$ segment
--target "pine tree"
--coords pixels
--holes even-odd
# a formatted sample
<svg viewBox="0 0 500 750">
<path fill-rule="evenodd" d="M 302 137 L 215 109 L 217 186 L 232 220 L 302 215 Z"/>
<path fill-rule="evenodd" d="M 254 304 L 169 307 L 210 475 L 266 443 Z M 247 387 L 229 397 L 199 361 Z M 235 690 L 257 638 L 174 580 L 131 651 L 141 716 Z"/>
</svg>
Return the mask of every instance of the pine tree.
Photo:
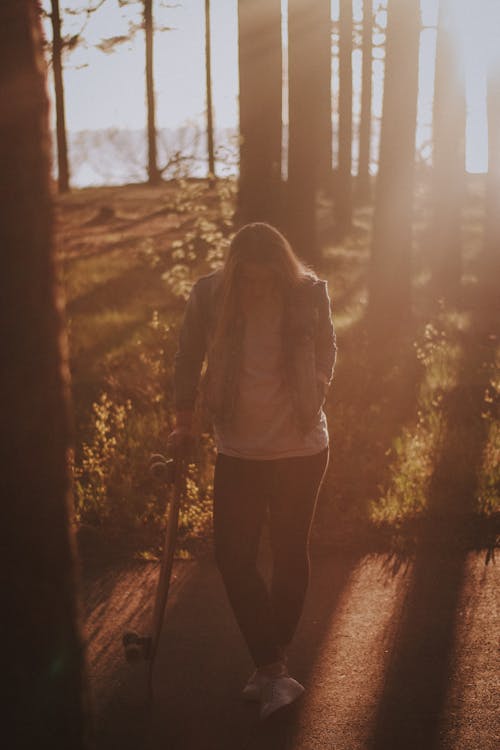
<svg viewBox="0 0 500 750">
<path fill-rule="evenodd" d="M 61 21 L 59 0 L 51 0 L 51 21 L 53 34 L 52 51 L 52 60 L 54 80 L 56 119 L 57 156 L 58 166 L 58 188 L 61 193 L 69 192 L 70 184 L 66 125 L 65 116 L 65 101 L 62 59 L 63 43 L 61 33 Z"/>
<path fill-rule="evenodd" d="M 242 224 L 252 221 L 268 221 L 275 224 L 280 224 L 281 177 L 282 99 L 281 0 L 238 0 L 239 51 L 239 102 L 240 124 L 240 166 L 239 187 L 236 223 Z"/>
<path fill-rule="evenodd" d="M 206 83 L 206 105 L 207 109 L 206 120 L 207 144 L 208 167 L 209 179 L 213 179 L 215 175 L 214 135 L 213 118 L 212 89 L 211 60 L 211 41 L 210 18 L 210 0 L 205 0 L 205 61 Z"/>
<path fill-rule="evenodd" d="M 494 294 L 498 294 L 498 277 L 500 273 L 500 51 L 498 47 L 492 52 L 488 74 L 487 97 L 488 135 L 488 168 L 486 194 L 486 222 L 484 240 L 484 257 L 483 280 L 494 286 Z M 500 32 L 500 11 L 497 7 L 492 20 L 495 29 Z"/>
<path fill-rule="evenodd" d="M 145 67 L 146 75 L 147 126 L 148 160 L 148 182 L 151 184 L 157 184 L 161 179 L 161 174 L 158 168 L 157 155 L 156 107 L 154 85 L 153 52 L 154 33 L 153 12 L 153 0 L 144 0 L 144 20 L 146 63 Z"/>
<path fill-rule="evenodd" d="M 359 136 L 359 155 L 358 172 L 356 184 L 356 191 L 358 199 L 363 202 L 369 202 L 371 195 L 370 164 L 371 140 L 372 96 L 372 57 L 373 53 L 372 46 L 373 24 L 373 0 L 363 0 L 362 56 L 362 81 L 360 127 Z"/>
<path fill-rule="evenodd" d="M 351 173 L 352 163 L 352 71 L 353 28 L 352 0 L 340 0 L 339 11 L 339 117 L 338 144 L 338 173 L 336 182 L 335 199 L 336 231 L 339 237 L 343 237 L 350 231 L 352 223 L 352 177 Z"/>
<path fill-rule="evenodd" d="M 464 198 L 465 160 L 465 77 L 456 41 L 458 35 L 453 26 L 453 0 L 441 0 L 440 5 L 436 57 L 433 128 L 433 208 L 430 263 L 435 290 L 439 295 L 453 293 L 458 288 L 461 274 L 461 210 Z"/>
<path fill-rule="evenodd" d="M 383 109 L 378 180 L 377 178 L 370 276 L 370 311 L 372 321 L 379 321 L 382 317 L 387 323 L 396 324 L 405 320 L 411 309 L 411 297 L 410 293 L 416 126 L 418 83 L 419 42 L 420 34 L 420 12 L 418 0 L 389 0 Z"/>
<path fill-rule="evenodd" d="M 325 65 L 325 49 L 331 45 L 325 34 L 325 18 L 327 13 L 324 0 L 288 0 L 288 24 L 289 136 L 286 222 L 289 236 L 295 249 L 301 257 L 311 264 L 319 263 L 320 255 L 317 236 L 316 217 L 316 193 L 322 182 L 322 173 L 326 156 L 325 122 L 330 118 L 325 113 L 328 105 L 329 91 L 326 86 Z"/>
<path fill-rule="evenodd" d="M 332 103 L 331 88 L 332 66 L 332 31 L 331 4 L 330 0 L 316 0 L 310 11 L 314 17 L 317 28 L 317 40 L 315 48 L 315 60 L 317 68 L 317 82 L 316 91 L 318 110 L 317 162 L 318 166 L 317 180 L 318 186 L 328 193 L 332 192 Z"/>
</svg>

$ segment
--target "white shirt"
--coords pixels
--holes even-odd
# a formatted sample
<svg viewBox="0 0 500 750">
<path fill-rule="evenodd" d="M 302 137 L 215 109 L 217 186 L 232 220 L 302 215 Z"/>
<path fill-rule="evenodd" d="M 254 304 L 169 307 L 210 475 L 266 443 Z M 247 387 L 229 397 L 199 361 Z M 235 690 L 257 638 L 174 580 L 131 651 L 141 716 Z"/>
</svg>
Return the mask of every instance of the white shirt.
<svg viewBox="0 0 500 750">
<path fill-rule="evenodd" d="M 234 415 L 228 424 L 214 426 L 215 438 L 218 451 L 226 455 L 255 460 L 311 455 L 319 452 L 328 446 L 328 431 L 326 417 L 322 409 L 318 415 L 317 422 L 305 436 L 299 430 L 294 417 L 292 400 L 284 376 L 282 337 L 282 306 L 278 298 L 270 297 L 253 306 L 251 311 L 246 313 L 238 394 Z"/>
</svg>

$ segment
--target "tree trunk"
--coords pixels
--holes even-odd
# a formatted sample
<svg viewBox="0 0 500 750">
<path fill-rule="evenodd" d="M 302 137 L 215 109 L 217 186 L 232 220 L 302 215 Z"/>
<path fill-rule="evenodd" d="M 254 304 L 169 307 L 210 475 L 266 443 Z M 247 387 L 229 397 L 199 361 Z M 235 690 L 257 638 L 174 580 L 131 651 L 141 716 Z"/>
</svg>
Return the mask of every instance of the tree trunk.
<svg viewBox="0 0 500 750">
<path fill-rule="evenodd" d="M 52 58 L 54 81 L 56 116 L 56 130 L 57 146 L 58 168 L 58 184 L 59 192 L 64 193 L 69 191 L 69 174 L 67 140 L 65 117 L 65 110 L 64 89 L 62 65 L 62 49 L 61 26 L 59 0 L 51 0 L 51 20 L 53 33 L 52 54 Z"/>
<path fill-rule="evenodd" d="M 330 0 L 316 0 L 310 11 L 315 18 L 314 23 L 317 24 L 318 35 L 315 53 L 317 69 L 317 80 L 316 95 L 318 99 L 318 145 L 317 149 L 318 171 L 318 187 L 322 188 L 326 193 L 331 194 L 332 190 L 332 105 L 331 88 L 332 66 L 332 31 L 331 4 Z"/>
<path fill-rule="evenodd" d="M 211 66 L 211 40 L 210 17 L 210 0 L 205 0 L 205 58 L 206 80 L 206 95 L 207 117 L 206 121 L 207 131 L 208 176 L 211 181 L 215 176 L 214 136 L 213 121 L 212 87 Z"/>
<path fill-rule="evenodd" d="M 5 641 L 2 659 L 2 678 L 5 686 L 3 734 L 19 748 L 49 747 L 59 750 L 84 748 L 83 647 L 78 628 L 75 595 L 75 568 L 69 471 L 69 398 L 67 348 L 62 316 L 63 303 L 56 283 L 50 179 L 50 142 L 41 30 L 37 4 L 31 0 L 4 0 L 0 5 L 0 101 L 9 103 L 0 120 L 0 243 L 1 247 L 0 310 L 3 361 L 1 391 L 1 472 L 3 504 L 4 553 L 2 595 Z"/>
<path fill-rule="evenodd" d="M 153 0 L 144 0 L 144 20 L 146 63 L 145 69 L 146 73 L 147 124 L 148 162 L 148 182 L 153 185 L 159 183 L 161 179 L 161 174 L 158 168 L 157 157 L 156 107 L 155 101 L 154 82 L 153 53 L 154 30 L 153 17 Z"/>
<path fill-rule="evenodd" d="M 441 0 L 440 5 L 436 57 L 434 105 L 433 160 L 433 210 L 430 264 L 435 291 L 440 295 L 455 292 L 459 286 L 461 274 L 461 209 L 464 197 L 465 161 L 465 83 L 464 72 L 456 42 L 457 34 L 452 27 L 453 0 Z"/>
<path fill-rule="evenodd" d="M 238 7 L 239 39 L 239 103 L 240 125 L 240 169 L 238 202 L 236 223 L 240 225 L 252 221 L 266 221 L 276 224 L 280 223 L 282 111 L 281 0 L 239 0 Z"/>
<path fill-rule="evenodd" d="M 372 46 L 373 24 L 373 0 L 363 0 L 362 62 L 362 81 L 359 141 L 359 156 L 357 182 L 356 187 L 357 197 L 362 203 L 369 202 L 371 198 L 370 164 L 371 138 L 372 94 Z"/>
<path fill-rule="evenodd" d="M 324 66 L 318 63 L 317 50 L 325 46 L 325 37 L 322 22 L 325 12 L 323 0 L 288 0 L 289 129 L 287 203 L 287 220 L 288 234 L 295 249 L 302 258 L 313 265 L 320 259 L 316 223 L 316 192 L 320 182 L 319 171 L 319 159 L 323 152 L 321 147 L 322 131 L 320 123 L 325 121 L 324 114 L 325 81 Z M 318 95 L 318 91 L 323 91 L 323 95 Z"/>
<path fill-rule="evenodd" d="M 497 53 L 491 61 L 488 73 L 487 103 L 488 125 L 488 168 L 486 194 L 486 217 L 484 241 L 484 262 L 482 272 L 483 282 L 489 282 L 495 288 L 498 297 L 498 280 L 500 273 L 500 53 L 497 48 Z M 496 17 L 492 21 L 498 21 L 498 29 L 500 32 L 500 18 Z"/>
<path fill-rule="evenodd" d="M 411 309 L 410 293 L 416 121 L 417 108 L 420 23 L 419 0 L 389 0 L 383 110 L 379 165 L 376 193 L 372 247 L 370 290 L 370 311 L 372 320 L 383 318 L 388 323 L 403 322 Z"/>
<path fill-rule="evenodd" d="M 353 31 L 352 0 L 340 0 L 339 11 L 339 119 L 338 142 L 338 171 L 336 183 L 335 198 L 336 229 L 338 238 L 342 238 L 350 231 L 352 224 L 352 177 L 351 173 L 352 159 L 352 44 Z"/>
</svg>

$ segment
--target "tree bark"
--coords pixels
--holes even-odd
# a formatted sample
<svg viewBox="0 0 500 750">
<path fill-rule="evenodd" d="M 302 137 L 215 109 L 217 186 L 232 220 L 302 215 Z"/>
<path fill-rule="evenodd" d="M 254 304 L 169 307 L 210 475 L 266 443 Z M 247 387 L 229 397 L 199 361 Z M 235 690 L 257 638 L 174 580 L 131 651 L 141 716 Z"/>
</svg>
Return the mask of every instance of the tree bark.
<svg viewBox="0 0 500 750">
<path fill-rule="evenodd" d="M 350 231 L 352 224 L 352 176 L 351 172 L 352 162 L 352 51 L 353 45 L 352 41 L 353 33 L 352 0 L 340 0 L 339 11 L 339 119 L 338 142 L 338 171 L 336 183 L 335 198 L 336 227 L 338 237 L 342 238 Z"/>
<path fill-rule="evenodd" d="M 51 20 L 53 33 L 52 54 L 52 58 L 54 81 L 56 120 L 57 155 L 58 161 L 58 184 L 59 192 L 63 193 L 68 192 L 70 188 L 69 179 L 69 173 L 67 139 L 65 116 L 65 107 L 64 88 L 62 64 L 62 51 L 63 47 L 61 35 L 61 20 L 60 15 L 59 0 L 51 0 Z"/>
<path fill-rule="evenodd" d="M 456 43 L 457 34 L 453 32 L 453 0 L 441 0 L 440 4 L 436 56 L 434 105 L 433 120 L 433 209 L 430 262 L 434 289 L 440 295 L 456 292 L 460 282 L 461 272 L 461 210 L 464 198 L 465 160 L 465 77 Z"/>
<path fill-rule="evenodd" d="M 330 0 L 317 0 L 311 7 L 311 15 L 314 14 L 318 32 L 315 54 L 317 70 L 317 80 L 316 95 L 318 99 L 318 146 L 317 150 L 318 168 L 318 186 L 330 195 L 332 191 L 332 106 L 331 85 L 332 71 L 332 31 L 331 4 Z"/>
<path fill-rule="evenodd" d="M 288 234 L 295 249 L 302 258 L 313 265 L 320 260 L 316 222 L 316 192 L 320 181 L 318 164 L 322 150 L 320 146 L 322 115 L 322 96 L 317 95 L 324 82 L 323 68 L 318 64 L 317 51 L 324 42 L 324 30 L 320 21 L 324 16 L 324 3 L 320 0 L 288 0 L 289 129 L 287 203 L 287 222 Z"/>
<path fill-rule="evenodd" d="M 484 240 L 484 260 L 482 273 L 483 281 L 493 286 L 498 296 L 498 280 L 500 273 L 500 53 L 497 49 L 497 53 L 491 61 L 488 73 L 487 97 L 488 135 L 488 171 L 486 185 L 486 216 Z M 500 32 L 500 16 L 492 20 L 497 22 L 497 28 Z"/>
<path fill-rule="evenodd" d="M 148 182 L 153 185 L 158 184 L 161 180 L 161 174 L 158 168 L 157 157 L 156 105 L 155 101 L 153 56 L 154 36 L 153 9 L 153 0 L 144 0 L 144 19 L 145 41 L 146 63 L 145 67 L 146 77 L 147 123 L 148 163 Z"/>
<path fill-rule="evenodd" d="M 50 140 L 42 36 L 37 4 L 31 0 L 4 0 L 0 5 L 0 101 L 9 103 L 0 120 L 0 244 L 2 248 L 0 282 L 0 318 L 2 322 L 1 427 L 1 475 L 3 504 L 4 554 L 2 585 L 3 623 L 6 638 L 2 658 L 2 678 L 5 686 L 3 732 L 19 748 L 49 747 L 59 750 L 84 748 L 83 647 L 79 632 L 75 594 L 75 559 L 70 526 L 72 522 L 68 461 L 70 440 L 67 346 L 61 316 L 63 304 L 56 283 L 53 231 L 53 213 L 50 192 Z"/>
<path fill-rule="evenodd" d="M 362 81 L 359 144 L 359 157 L 356 189 L 357 197 L 361 202 L 369 202 L 371 197 L 370 163 L 371 143 L 372 92 L 372 66 L 373 0 L 363 0 L 362 62 Z"/>
<path fill-rule="evenodd" d="M 238 200 L 236 224 L 242 224 L 253 221 L 266 221 L 280 225 L 282 112 L 282 59 L 281 36 L 281 0 L 238 0 L 239 47 L 239 104 L 240 126 L 240 167 Z"/>
<path fill-rule="evenodd" d="M 205 59 L 206 81 L 206 99 L 207 113 L 206 117 L 207 137 L 208 173 L 209 180 L 215 178 L 214 132 L 213 123 L 212 87 L 211 64 L 211 38 L 210 15 L 210 0 L 205 0 Z"/>
<path fill-rule="evenodd" d="M 387 323 L 403 322 L 411 310 L 411 264 L 416 122 L 417 108 L 420 25 L 419 0 L 389 0 L 383 110 L 379 165 L 376 193 L 370 276 L 370 300 L 369 309 L 373 320 L 384 318 Z"/>
</svg>

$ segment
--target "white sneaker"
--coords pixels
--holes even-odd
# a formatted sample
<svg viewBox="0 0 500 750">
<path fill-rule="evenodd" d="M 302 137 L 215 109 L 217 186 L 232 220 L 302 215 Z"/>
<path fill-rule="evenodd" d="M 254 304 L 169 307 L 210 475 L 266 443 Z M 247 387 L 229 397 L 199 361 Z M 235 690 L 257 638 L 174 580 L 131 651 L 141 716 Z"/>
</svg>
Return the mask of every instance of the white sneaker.
<svg viewBox="0 0 500 750">
<path fill-rule="evenodd" d="M 261 696 L 261 701 L 260 718 L 263 720 L 267 718 L 275 711 L 290 704 L 296 700 L 304 693 L 305 689 L 299 682 L 287 675 L 275 677 L 269 679 L 262 689 Z"/>
<path fill-rule="evenodd" d="M 248 701 L 260 701 L 264 687 L 268 683 L 271 678 L 268 676 L 256 670 L 251 676 L 242 691 L 243 698 Z"/>
</svg>

